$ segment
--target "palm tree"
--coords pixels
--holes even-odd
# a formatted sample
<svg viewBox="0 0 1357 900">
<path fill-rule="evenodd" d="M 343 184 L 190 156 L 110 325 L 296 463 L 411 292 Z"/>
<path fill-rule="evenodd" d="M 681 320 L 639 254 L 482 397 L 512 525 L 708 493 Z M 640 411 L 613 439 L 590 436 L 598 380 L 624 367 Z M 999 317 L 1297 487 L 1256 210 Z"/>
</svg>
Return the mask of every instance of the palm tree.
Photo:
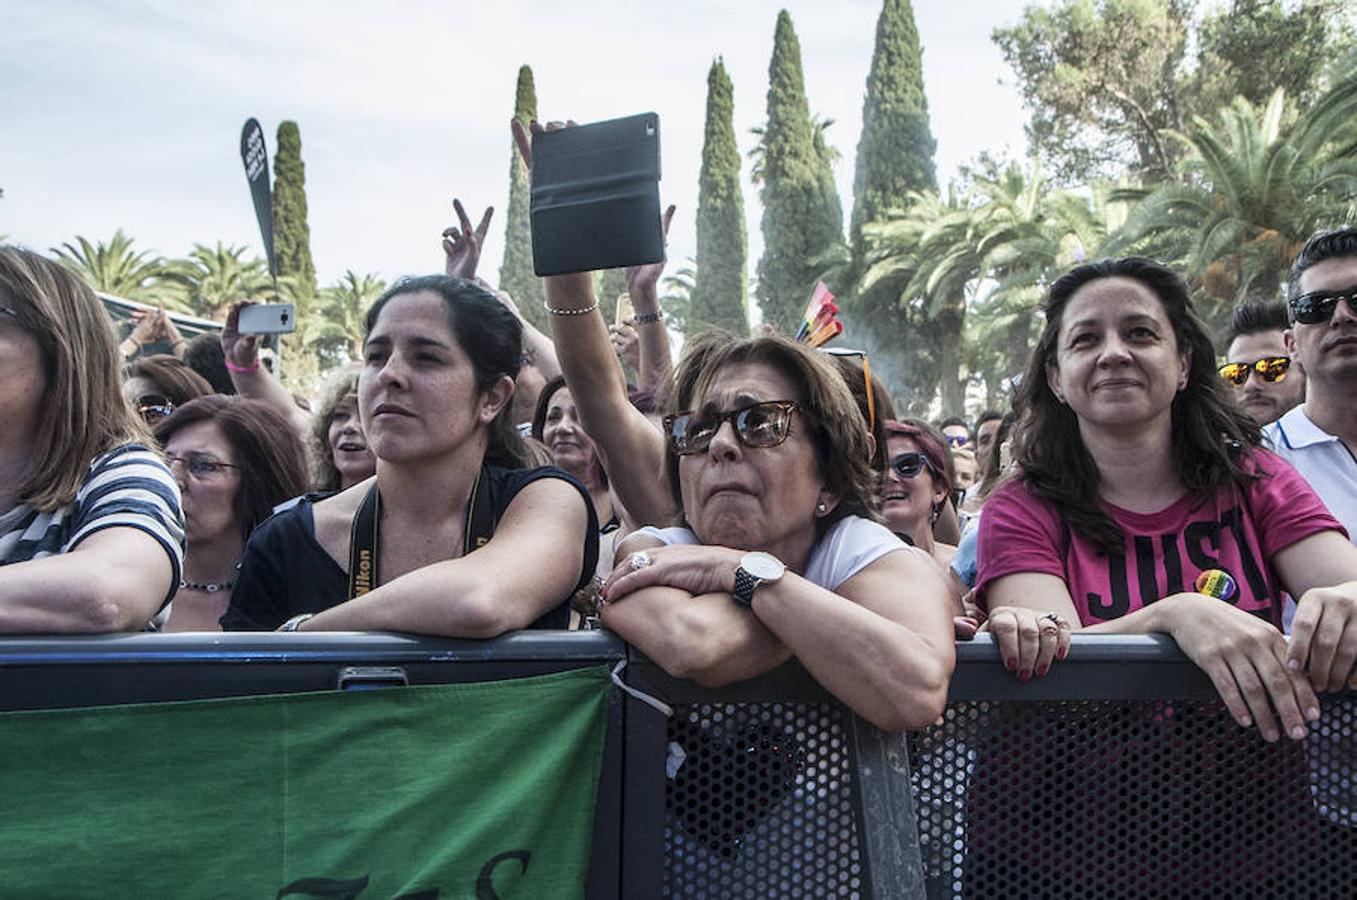
<svg viewBox="0 0 1357 900">
<path fill-rule="evenodd" d="M 302 324 L 304 341 L 326 360 L 333 358 L 336 363 L 361 358 L 365 319 L 368 309 L 376 298 L 385 290 L 386 283 L 372 273 L 359 275 L 348 269 L 339 281 L 321 291 L 317 314 Z"/>
<path fill-rule="evenodd" d="M 231 302 L 240 299 L 253 299 L 267 292 L 272 284 L 265 261 L 258 258 L 245 259 L 246 247 L 228 246 L 218 241 L 214 248 L 197 243 L 187 258 L 177 262 L 176 270 L 172 277 L 184 286 L 187 293 L 187 302 L 194 314 L 204 318 L 220 319 Z"/>
<path fill-rule="evenodd" d="M 1208 320 L 1221 325 L 1234 304 L 1245 297 L 1276 298 L 1289 265 L 1309 234 L 1351 220 L 1357 209 L 1357 153 L 1352 124 L 1357 115 L 1357 77 L 1356 73 L 1337 83 L 1285 131 L 1285 98 L 1280 88 L 1261 111 L 1240 97 L 1221 113 L 1218 126 L 1196 116 L 1188 132 L 1176 136 L 1191 149 L 1176 181 L 1156 186 L 1123 189 L 1118 196 L 1138 202 L 1112 245 L 1116 251 L 1132 249 L 1154 255 L 1180 268 L 1193 284 Z"/>
<path fill-rule="evenodd" d="M 664 276 L 660 283 L 660 303 L 671 331 L 688 337 L 689 315 L 691 309 L 692 297 L 696 282 L 696 261 L 689 256 L 685 265 L 680 267 L 671 274 Z"/>
<path fill-rule="evenodd" d="M 74 244 L 65 241 L 60 248 L 51 248 L 58 261 L 79 275 L 92 289 L 142 303 L 161 304 L 180 312 L 191 312 L 172 278 L 176 268 L 163 258 L 148 251 L 134 252 L 131 239 L 118 229 L 108 243 L 90 241 L 82 236 L 77 236 Z"/>
</svg>

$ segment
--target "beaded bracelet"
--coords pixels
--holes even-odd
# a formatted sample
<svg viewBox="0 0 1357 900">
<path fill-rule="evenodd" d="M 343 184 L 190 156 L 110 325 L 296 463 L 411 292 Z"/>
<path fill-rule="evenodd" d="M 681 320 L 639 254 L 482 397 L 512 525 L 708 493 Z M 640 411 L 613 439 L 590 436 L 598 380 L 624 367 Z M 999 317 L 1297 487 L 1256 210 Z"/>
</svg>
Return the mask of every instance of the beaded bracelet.
<svg viewBox="0 0 1357 900">
<path fill-rule="evenodd" d="M 543 301 L 543 307 L 548 314 L 560 316 L 569 316 L 584 315 L 593 312 L 599 308 L 599 303 L 597 300 L 589 307 L 577 309 L 565 308 L 555 308 L 550 306 L 547 302 Z"/>
<path fill-rule="evenodd" d="M 638 314 L 633 317 L 634 324 L 649 324 L 662 322 L 665 317 L 663 312 Z"/>
</svg>

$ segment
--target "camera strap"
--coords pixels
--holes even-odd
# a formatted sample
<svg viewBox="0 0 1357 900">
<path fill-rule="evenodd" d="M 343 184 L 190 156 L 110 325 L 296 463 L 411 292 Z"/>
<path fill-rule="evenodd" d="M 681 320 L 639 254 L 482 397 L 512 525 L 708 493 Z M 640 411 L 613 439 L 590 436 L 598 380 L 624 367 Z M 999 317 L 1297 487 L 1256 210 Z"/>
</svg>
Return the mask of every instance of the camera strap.
<svg viewBox="0 0 1357 900">
<path fill-rule="evenodd" d="M 380 543 L 380 497 L 378 486 L 374 483 L 362 500 L 351 526 L 349 569 L 349 599 L 360 597 L 379 585 L 378 550 Z M 496 518 L 490 493 L 490 481 L 483 466 L 478 472 L 469 497 L 464 520 L 463 556 L 488 543 L 494 533 Z"/>
</svg>

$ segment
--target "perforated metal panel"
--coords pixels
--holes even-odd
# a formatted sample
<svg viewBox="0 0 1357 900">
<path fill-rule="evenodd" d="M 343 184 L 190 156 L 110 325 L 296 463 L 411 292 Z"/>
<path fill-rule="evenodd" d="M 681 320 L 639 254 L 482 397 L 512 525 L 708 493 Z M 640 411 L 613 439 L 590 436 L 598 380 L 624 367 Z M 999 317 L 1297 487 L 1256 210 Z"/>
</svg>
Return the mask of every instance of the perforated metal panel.
<svg viewBox="0 0 1357 900">
<path fill-rule="evenodd" d="M 681 706 L 670 721 L 663 896 L 703 898 L 845 898 L 870 896 L 855 815 L 858 803 L 842 707 L 793 703 L 756 703 Z"/>
<path fill-rule="evenodd" d="M 1150 701 L 971 702 L 949 705 L 942 725 L 910 736 L 912 779 L 925 875 L 930 897 L 1218 897 L 1222 898 L 1343 897 L 1357 892 L 1357 700 L 1349 695 L 1324 700 L 1322 718 L 1304 744 L 1287 741 L 1270 744 L 1232 721 L 1217 701 Z"/>
</svg>

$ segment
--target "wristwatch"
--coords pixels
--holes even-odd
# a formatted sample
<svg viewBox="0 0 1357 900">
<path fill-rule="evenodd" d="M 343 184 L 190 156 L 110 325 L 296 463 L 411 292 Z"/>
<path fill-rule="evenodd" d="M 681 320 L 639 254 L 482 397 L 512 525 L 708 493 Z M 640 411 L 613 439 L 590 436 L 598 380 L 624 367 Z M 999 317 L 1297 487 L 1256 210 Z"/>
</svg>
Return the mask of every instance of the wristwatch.
<svg viewBox="0 0 1357 900">
<path fill-rule="evenodd" d="M 785 565 L 774 556 L 765 552 L 758 551 L 745 554 L 736 570 L 732 599 L 738 606 L 750 610 L 755 590 L 763 584 L 778 582 L 786 570 Z"/>
</svg>

